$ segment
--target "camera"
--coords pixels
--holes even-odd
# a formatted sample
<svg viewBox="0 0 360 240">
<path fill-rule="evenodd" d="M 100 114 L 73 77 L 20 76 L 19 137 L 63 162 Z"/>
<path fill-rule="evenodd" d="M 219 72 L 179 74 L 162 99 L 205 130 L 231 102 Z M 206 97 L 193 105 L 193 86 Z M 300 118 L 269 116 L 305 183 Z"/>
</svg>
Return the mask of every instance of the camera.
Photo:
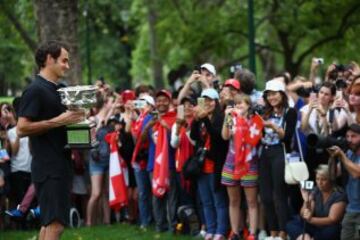
<svg viewBox="0 0 360 240">
<path fill-rule="evenodd" d="M 347 84 L 345 80 L 343 79 L 337 79 L 335 83 L 336 89 L 343 89 L 347 88 Z"/>
<path fill-rule="evenodd" d="M 230 69 L 230 73 L 234 74 L 237 70 L 241 70 L 242 69 L 242 65 L 240 64 L 235 64 L 231 66 Z"/>
<path fill-rule="evenodd" d="M 348 143 L 345 138 L 341 137 L 337 138 L 329 136 L 324 137 L 316 134 L 309 134 L 307 138 L 307 143 L 308 147 L 314 149 L 314 148 L 321 149 L 325 150 L 335 145 L 339 147 L 344 150 L 344 149 L 348 149 Z"/>
<path fill-rule="evenodd" d="M 197 72 L 201 73 L 201 69 L 200 65 L 195 65 L 193 69 L 193 71 L 199 71 Z"/>
<path fill-rule="evenodd" d="M 254 114 L 263 115 L 265 112 L 265 107 L 261 105 L 257 104 L 258 105 L 253 106 L 250 110 L 252 114 Z"/>
<path fill-rule="evenodd" d="M 217 90 L 218 92 L 220 90 L 220 86 L 219 82 L 221 82 L 217 79 L 213 80 L 213 88 Z"/>
<path fill-rule="evenodd" d="M 324 59 L 322 58 L 315 58 L 314 61 L 319 64 L 323 64 L 324 63 Z"/>
<path fill-rule="evenodd" d="M 234 100 L 228 100 L 226 104 L 226 107 L 233 108 L 235 107 L 235 103 Z"/>
<path fill-rule="evenodd" d="M 313 190 L 314 186 L 314 182 L 312 181 L 301 181 L 300 184 L 301 184 L 301 188 L 305 190 L 309 191 Z"/>
<path fill-rule="evenodd" d="M 133 101 L 134 107 L 134 108 L 139 109 L 141 109 L 145 107 L 146 105 L 146 101 L 144 100 L 135 100 Z"/>
<path fill-rule="evenodd" d="M 313 92 L 313 88 L 307 88 L 301 87 L 296 90 L 296 94 L 301 97 L 305 98 L 309 97 L 311 92 Z"/>
</svg>

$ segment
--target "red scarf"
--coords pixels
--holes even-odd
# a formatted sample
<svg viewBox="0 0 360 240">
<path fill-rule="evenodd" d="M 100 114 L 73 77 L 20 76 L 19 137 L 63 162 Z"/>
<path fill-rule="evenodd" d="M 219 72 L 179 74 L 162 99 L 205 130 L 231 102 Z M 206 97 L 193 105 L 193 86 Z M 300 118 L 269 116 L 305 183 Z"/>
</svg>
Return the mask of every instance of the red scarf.
<svg viewBox="0 0 360 240">
<path fill-rule="evenodd" d="M 194 147 L 186 133 L 187 132 L 187 128 L 185 127 L 181 127 L 179 137 L 179 145 L 176 151 L 175 159 L 176 163 L 176 171 L 181 173 L 183 166 L 188 158 L 193 154 Z M 191 125 L 192 119 L 189 121 L 186 122 L 188 123 L 186 124 Z"/>
<path fill-rule="evenodd" d="M 146 116 L 148 112 L 142 112 L 139 117 L 136 121 L 133 121 L 131 129 L 132 135 L 135 136 L 136 140 L 136 142 L 134 150 L 132 157 L 131 163 L 134 168 L 145 169 L 146 167 L 146 159 L 141 159 L 141 161 L 140 162 L 136 161 L 137 156 L 139 152 L 143 149 L 148 147 L 148 142 L 142 142 L 141 139 L 141 135 L 142 131 L 141 130 L 145 117 Z"/>
<path fill-rule="evenodd" d="M 107 141 L 110 145 L 110 152 L 109 175 L 109 202 L 110 208 L 117 210 L 124 206 L 128 205 L 127 186 L 128 172 L 127 167 L 125 162 L 121 156 L 118 151 L 118 144 L 119 132 L 113 132 L 109 133 L 105 136 L 106 143 Z"/>
<path fill-rule="evenodd" d="M 163 197 L 166 192 L 169 188 L 170 184 L 169 177 L 169 142 L 168 138 L 167 129 L 158 122 L 153 126 L 153 132 L 158 132 L 158 135 L 156 145 L 155 154 L 153 175 L 152 184 L 152 190 L 153 194 L 157 197 Z M 174 123 L 176 119 L 176 112 L 167 112 L 159 118 L 164 121 L 170 129 Z"/>
</svg>

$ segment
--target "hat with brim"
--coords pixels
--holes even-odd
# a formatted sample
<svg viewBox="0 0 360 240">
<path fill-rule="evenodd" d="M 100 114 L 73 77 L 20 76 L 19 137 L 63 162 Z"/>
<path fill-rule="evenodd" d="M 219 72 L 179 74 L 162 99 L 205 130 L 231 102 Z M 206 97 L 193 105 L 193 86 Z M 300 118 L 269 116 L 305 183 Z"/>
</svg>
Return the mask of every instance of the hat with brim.
<svg viewBox="0 0 360 240">
<path fill-rule="evenodd" d="M 209 98 L 213 100 L 219 99 L 219 95 L 217 91 L 215 89 L 211 88 L 206 88 L 208 89 L 203 90 L 201 94 L 201 97 L 205 97 Z"/>
<path fill-rule="evenodd" d="M 282 81 L 275 79 L 273 79 L 266 82 L 266 86 L 264 91 L 264 95 L 265 94 L 270 91 L 279 92 L 284 92 L 285 94 L 285 85 Z"/>
<path fill-rule="evenodd" d="M 164 89 L 163 89 L 159 91 L 158 91 L 155 96 L 157 98 L 159 96 L 164 96 L 170 99 L 171 101 L 172 95 L 169 91 L 168 91 Z"/>
</svg>

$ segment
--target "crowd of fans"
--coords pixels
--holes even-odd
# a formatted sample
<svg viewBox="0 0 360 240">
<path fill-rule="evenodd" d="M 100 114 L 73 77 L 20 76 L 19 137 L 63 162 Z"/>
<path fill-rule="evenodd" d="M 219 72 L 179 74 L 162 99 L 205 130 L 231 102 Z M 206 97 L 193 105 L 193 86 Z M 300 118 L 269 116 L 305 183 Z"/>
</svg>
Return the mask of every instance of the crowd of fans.
<svg viewBox="0 0 360 240">
<path fill-rule="evenodd" d="M 71 150 L 74 169 L 73 188 L 73 201 L 85 225 L 106 224 L 120 220 L 139 225 L 143 230 L 154 224 L 156 231 L 190 234 L 207 240 L 242 239 L 359 239 L 360 222 L 360 67 L 354 62 L 348 65 L 330 64 L 322 81 L 319 69 L 323 62 L 313 58 L 309 77 L 293 76 L 286 72 L 275 76 L 265 84 L 263 91 L 255 88 L 255 75 L 246 69 L 235 67 L 231 78 L 222 82 L 218 80 L 216 69 L 212 64 L 206 63 L 193 71 L 182 87 L 172 92 L 143 85 L 130 89 L 116 92 L 102 80 L 95 82 L 98 87 L 97 104 L 90 111 L 88 119 L 94 126 L 94 137 L 98 144 L 91 150 Z M 2 210 L 13 219 L 26 219 L 29 212 L 35 218 L 42 212 L 37 206 L 31 178 L 31 143 L 27 137 L 19 138 L 16 134 L 16 114 L 21 98 L 15 98 L 13 104 L 1 103 L 1 147 L 0 189 Z M 109 162 L 111 151 L 108 135 L 115 132 L 120 165 L 124 171 L 126 190 L 120 193 L 126 195 L 127 201 L 119 208 L 109 209 Z M 315 182 L 314 187 L 305 187 L 309 182 L 289 186 L 285 181 L 285 161 L 300 152 L 306 163 L 311 177 L 307 180 Z"/>
</svg>

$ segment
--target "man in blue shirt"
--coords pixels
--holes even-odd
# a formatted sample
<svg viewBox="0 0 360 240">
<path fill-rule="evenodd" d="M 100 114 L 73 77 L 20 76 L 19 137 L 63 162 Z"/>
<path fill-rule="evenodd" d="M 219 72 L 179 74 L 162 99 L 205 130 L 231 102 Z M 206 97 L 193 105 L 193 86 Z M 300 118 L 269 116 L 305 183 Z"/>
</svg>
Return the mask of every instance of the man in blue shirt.
<svg viewBox="0 0 360 240">
<path fill-rule="evenodd" d="M 348 204 L 346 209 L 346 213 L 343 220 L 342 225 L 341 240 L 350 240 L 359 239 L 359 233 L 356 233 L 356 231 L 360 231 L 360 124 L 352 124 L 349 128 L 346 135 L 350 150 L 346 154 L 338 147 L 333 147 L 329 150 L 334 153 L 331 155 L 338 157 L 349 174 L 348 183 L 347 181 L 346 189 L 348 200 Z"/>
<path fill-rule="evenodd" d="M 171 94 L 165 90 L 162 90 L 156 93 L 155 99 L 156 115 L 151 114 L 144 119 L 142 135 L 142 140 L 149 139 L 149 150 L 147 170 L 150 172 L 151 179 L 154 179 L 154 172 L 156 150 L 158 134 L 155 124 L 158 122 L 167 129 L 168 137 L 168 148 L 169 152 L 168 156 L 169 166 L 169 188 L 163 197 L 158 197 L 153 194 L 153 206 L 154 218 L 156 226 L 156 231 L 161 232 L 168 230 L 174 233 L 176 224 L 176 212 L 178 205 L 179 186 L 176 179 L 175 164 L 175 151 L 170 144 L 171 125 L 167 124 L 162 117 L 170 112 Z"/>
</svg>

